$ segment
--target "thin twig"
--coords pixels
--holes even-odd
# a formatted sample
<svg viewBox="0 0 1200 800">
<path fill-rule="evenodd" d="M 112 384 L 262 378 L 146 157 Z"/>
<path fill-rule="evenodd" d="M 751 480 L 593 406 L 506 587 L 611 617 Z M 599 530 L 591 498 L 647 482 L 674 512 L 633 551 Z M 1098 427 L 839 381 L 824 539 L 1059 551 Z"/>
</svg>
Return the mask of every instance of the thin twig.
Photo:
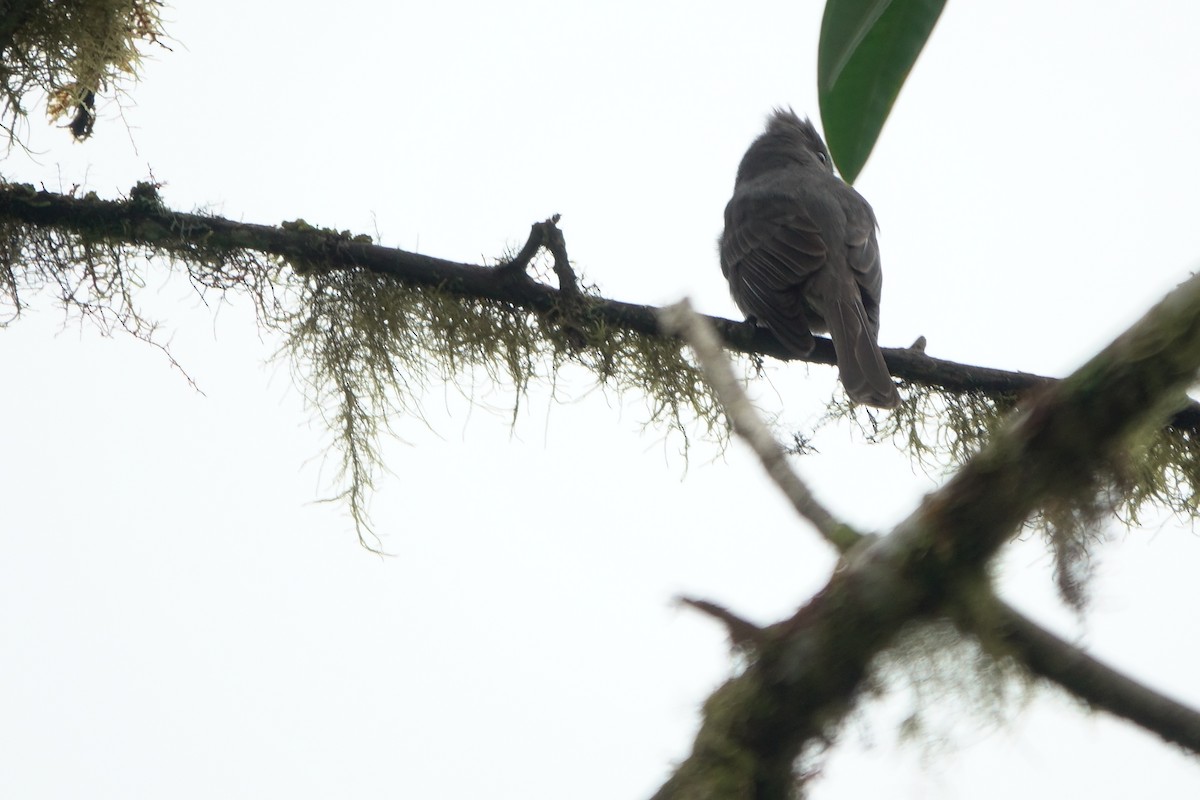
<svg viewBox="0 0 1200 800">
<path fill-rule="evenodd" d="M 558 214 L 547 220 L 532 224 L 530 234 L 525 244 L 515 257 L 510 261 L 497 265 L 496 270 L 499 275 L 526 275 L 525 271 L 535 255 L 547 242 L 547 226 L 553 226 L 558 218 Z"/>
<path fill-rule="evenodd" d="M 692 348 L 707 380 L 716 393 L 733 425 L 734 431 L 743 437 L 755 452 L 767 473 L 788 499 L 799 514 L 813 524 L 826 540 L 841 552 L 847 551 L 862 538 L 860 534 L 833 516 L 816 498 L 790 465 L 783 450 L 753 407 L 734 374 L 730 361 L 723 352 L 720 341 L 711 325 L 693 310 L 687 299 L 662 309 L 660 319 L 663 329 L 670 334 L 682 336 Z"/>
</svg>

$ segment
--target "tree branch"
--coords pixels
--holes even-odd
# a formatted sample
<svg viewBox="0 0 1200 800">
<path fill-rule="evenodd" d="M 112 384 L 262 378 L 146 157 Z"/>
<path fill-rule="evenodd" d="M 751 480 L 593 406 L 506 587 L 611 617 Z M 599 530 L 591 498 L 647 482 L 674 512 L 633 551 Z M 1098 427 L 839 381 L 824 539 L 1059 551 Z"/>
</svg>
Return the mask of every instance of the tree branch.
<svg viewBox="0 0 1200 800">
<path fill-rule="evenodd" d="M 298 272 L 314 268 L 326 270 L 365 269 L 414 285 L 430 287 L 468 297 L 496 300 L 539 313 L 551 312 L 571 295 L 507 269 L 455 262 L 373 244 L 365 237 L 317 228 L 299 221 L 275 227 L 235 221 L 213 216 L 176 212 L 161 206 L 151 184 L 138 184 L 127 201 L 106 201 L 91 195 L 79 198 L 35 189 L 31 186 L 0 183 L 0 223 L 45 228 L 144 247 L 184 258 L 196 247 L 251 251 L 285 258 Z M 1054 383 L 1053 379 L 1027 373 L 1003 371 L 932 358 L 918 348 L 884 348 L 885 359 L 892 374 L 908 382 L 956 392 L 975 391 L 989 394 L 1021 395 Z M 658 308 L 584 295 L 579 299 L 587 314 L 602 323 L 651 336 L 661 335 L 657 319 Z M 728 349 L 785 360 L 795 360 L 766 329 L 722 318 L 707 316 Z M 1172 426 L 1200 435 L 1200 406 L 1193 404 L 1173 416 Z M 831 341 L 818 336 L 813 353 L 801 360 L 818 364 L 837 364 Z M 565 265 L 565 247 L 551 248 L 556 257 L 556 272 Z M 536 243 L 532 233 L 526 248 Z M 513 264 L 527 265 L 519 257 Z M 537 226 L 553 225 L 553 219 Z"/>
<path fill-rule="evenodd" d="M 755 452 L 767 473 L 801 517 L 808 520 L 827 541 L 844 554 L 863 538 L 849 526 L 835 518 L 816 498 L 790 465 L 783 450 L 762 421 L 740 385 L 712 327 L 684 300 L 661 310 L 660 315 L 664 331 L 684 337 L 693 350 L 708 382 L 713 388 L 733 425 L 734 431 L 743 437 Z"/>
<path fill-rule="evenodd" d="M 1200 713 L 1120 673 L 1050 632 L 1001 601 L 989 591 L 973 594 L 969 601 L 957 605 L 969 619 L 958 622 L 985 642 L 997 639 L 1032 672 L 1056 683 L 1087 704 L 1128 720 L 1196 754 L 1200 754 Z"/>
<path fill-rule="evenodd" d="M 1130 437 L 1158 421 L 1191 383 L 1200 364 L 1200 279 L 1199 275 L 1180 286 L 1134 326 L 1067 379 L 1049 387 L 1002 430 L 941 489 L 931 495 L 887 537 L 852 549 L 822 591 L 789 619 L 767 628 L 747 670 L 718 689 L 705 705 L 705 715 L 692 752 L 656 795 L 656 800 L 704 797 L 785 798 L 794 787 L 793 765 L 805 746 L 819 740 L 851 707 L 872 659 L 912 620 L 938 612 L 950 602 L 986 582 L 985 565 L 1028 515 L 1049 497 L 1071 497 L 1092 487 L 1092 473 L 1130 443 Z"/>
<path fill-rule="evenodd" d="M 1091 705 L 1133 722 L 1200 755 L 1200 714 L 1114 670 L 1046 630 L 999 600 L 985 583 L 977 590 L 954 597 L 952 617 L 986 643 L 997 639 L 1032 672 L 1053 681 Z M 664 329 L 685 337 L 740 435 L 752 446 L 768 473 L 802 518 L 808 519 L 832 543 L 844 552 L 860 538 L 819 504 L 789 466 L 781 448 L 764 425 L 740 387 L 713 331 L 685 300 L 662 311 Z M 719 605 L 685 598 L 683 602 L 723 621 L 736 647 L 750 648 L 761 640 L 761 632 Z M 853 538 L 845 542 L 843 532 L 849 532 Z"/>
<path fill-rule="evenodd" d="M 818 739 L 850 706 L 871 660 L 912 619 L 938 612 L 965 587 L 981 582 L 984 565 L 1018 525 L 1045 499 L 1088 489 L 1093 470 L 1123 447 L 1134 429 L 1157 423 L 1180 398 L 1200 362 L 1200 279 L 1194 277 L 1107 349 L 1065 381 L 956 364 L 927 357 L 919 348 L 885 350 L 890 370 L 905 380 L 951 390 L 1028 395 L 1027 409 L 888 537 L 851 545 L 826 588 L 793 616 L 754 635 L 751 665 L 710 698 L 695 748 L 657 797 L 735 796 L 784 797 L 792 787 L 792 765 L 804 744 Z M 348 233 L 318 229 L 299 221 L 272 227 L 166 210 L 152 185 L 140 184 L 124 202 L 70 197 L 19 185 L 0 184 L 0 228 L 18 235 L 22 227 L 75 237 L 82 243 L 117 243 L 185 260 L 199 252 L 258 252 L 287 260 L 297 272 L 363 269 L 466 297 L 490 299 L 539 313 L 560 313 L 566 292 L 533 281 L 521 270 L 462 264 L 379 246 Z M 1082 658 L 1058 655 L 1043 633 L 1009 619 L 1003 633 L 1039 673 L 1068 685 L 1089 701 L 1153 728 L 1172 741 L 1192 742 L 1191 720 L 1170 709 L 1141 716 L 1134 706 L 1159 702 L 1108 680 L 1094 680 L 1098 667 Z M 655 308 L 578 295 L 570 313 L 585 313 L 605 324 L 660 337 Z M 780 344 L 764 330 L 748 324 L 708 317 L 727 347 L 752 354 L 786 358 Z M 1200 433 L 1200 413 L 1194 403 L 1172 417 L 1174 426 Z M 821 338 L 808 362 L 835 364 L 831 343 Z M 555 264 L 569 269 L 559 233 Z M 548 246 L 557 230 L 549 220 L 540 240 Z M 826 513 L 818 527 L 837 525 Z M 10 271 L 23 265 L 16 260 L 2 265 Z"/>
</svg>

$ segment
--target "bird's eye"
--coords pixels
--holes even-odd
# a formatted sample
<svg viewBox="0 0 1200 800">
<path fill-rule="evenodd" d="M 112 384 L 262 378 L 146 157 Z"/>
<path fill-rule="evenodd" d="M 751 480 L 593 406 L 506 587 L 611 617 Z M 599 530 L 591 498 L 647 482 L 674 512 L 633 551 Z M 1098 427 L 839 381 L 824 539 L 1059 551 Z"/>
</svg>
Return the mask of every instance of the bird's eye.
<svg viewBox="0 0 1200 800">
<path fill-rule="evenodd" d="M 827 157 L 825 153 L 821 151 L 817 151 L 817 156 L 821 162 L 823 164 L 827 163 Z"/>
</svg>

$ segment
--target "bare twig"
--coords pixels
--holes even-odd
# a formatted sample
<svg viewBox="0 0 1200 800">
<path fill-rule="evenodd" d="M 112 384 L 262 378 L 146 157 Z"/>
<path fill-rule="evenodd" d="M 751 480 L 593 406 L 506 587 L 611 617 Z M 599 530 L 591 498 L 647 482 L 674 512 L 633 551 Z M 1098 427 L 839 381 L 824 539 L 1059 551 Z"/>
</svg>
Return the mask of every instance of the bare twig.
<svg viewBox="0 0 1200 800">
<path fill-rule="evenodd" d="M 738 616 L 721 605 L 706 600 L 684 597 L 680 597 L 678 601 L 720 621 L 724 626 L 732 644 L 736 648 L 751 650 L 761 641 L 763 630 L 752 623 Z"/>
<path fill-rule="evenodd" d="M 861 535 L 837 519 L 819 503 L 807 486 L 792 469 L 783 450 L 761 419 L 741 387 L 711 325 L 693 310 L 686 299 L 662 310 L 660 316 L 664 330 L 673 335 L 682 336 L 692 348 L 707 380 L 714 389 L 733 425 L 734 431 L 743 437 L 754 451 L 769 476 L 789 500 L 797 512 L 811 523 L 825 539 L 841 552 L 847 551 L 861 539 Z"/>
<path fill-rule="evenodd" d="M 548 243 L 548 230 L 554 228 L 560 216 L 556 214 L 547 220 L 535 223 L 531 227 L 530 234 L 524 246 L 512 260 L 498 265 L 495 269 L 501 275 L 527 275 L 526 270 L 537 252 Z"/>
</svg>

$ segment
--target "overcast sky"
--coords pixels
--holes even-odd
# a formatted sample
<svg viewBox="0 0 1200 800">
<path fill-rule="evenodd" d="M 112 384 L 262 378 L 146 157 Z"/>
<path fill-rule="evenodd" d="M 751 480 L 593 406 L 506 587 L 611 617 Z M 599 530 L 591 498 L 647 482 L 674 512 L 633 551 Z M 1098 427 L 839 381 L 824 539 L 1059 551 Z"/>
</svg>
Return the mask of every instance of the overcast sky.
<svg viewBox="0 0 1200 800">
<path fill-rule="evenodd" d="M 735 669 L 717 625 L 672 604 L 678 594 L 706 597 L 764 624 L 788 615 L 828 579 L 833 558 L 807 525 L 797 522 L 738 442 L 725 453 L 702 441 L 682 458 L 679 439 L 650 426 L 642 399 L 591 389 L 587 374 L 567 372 L 555 400 L 537 386 L 509 429 L 510 388 L 478 385 L 474 407 L 453 388 L 430 387 L 425 423 L 399 418 L 373 511 L 391 559 L 361 550 L 342 507 L 313 503 L 330 491 L 325 434 L 244 299 L 207 307 L 162 264 L 151 265 L 141 300 L 201 395 L 153 347 L 67 323 L 49 297 L 33 297 L 23 318 L 0 333 L 0 417 L 6 421 L 0 466 L 0 795 L 17 798 L 245 797 L 636 798 L 648 796 L 689 749 L 702 700 Z M 714 251 L 739 158 L 776 104 L 816 117 L 815 70 L 820 3 L 290 3 L 178 0 L 165 12 L 172 51 L 154 51 L 128 98 L 101 100 L 95 139 L 82 145 L 34 117 L 0 168 L 5 178 L 116 197 L 152 174 L 169 206 L 273 225 L 288 218 L 380 236 L 381 243 L 476 263 L 524 241 L 531 223 L 559 212 L 571 258 L 609 298 L 659 305 L 689 295 L 702 311 L 736 318 Z M 1071 371 L 1198 266 L 1197 184 L 1200 177 L 1200 9 L 1193 2 L 1095 2 L 949 3 L 857 185 L 878 214 L 885 280 L 881 343 L 904 347 L 923 334 L 934 357 L 1058 376 Z M 1200 767 L 1153 737 L 1043 691 L 1005 725 L 960 711 L 961 697 L 940 696 L 930 717 L 951 739 L 944 749 L 897 746 L 898 724 L 913 707 L 903 693 L 867 704 L 828 763 L 814 798 L 948 798 L 1197 796 Z M 1094 586 L 1095 606 L 1082 624 L 1058 606 L 1041 544 L 1016 543 L 998 566 L 1004 596 L 1113 664 L 1198 707 L 1195 576 L 1200 545 L 1189 523 L 1150 516 L 1146 530 L 1114 529 Z M 797 467 L 834 512 L 865 529 L 887 530 L 940 482 L 888 445 L 868 445 L 849 427 L 828 427 Z M 836 385 L 832 369 L 778 364 L 753 391 L 784 431 L 810 429 Z"/>
</svg>

